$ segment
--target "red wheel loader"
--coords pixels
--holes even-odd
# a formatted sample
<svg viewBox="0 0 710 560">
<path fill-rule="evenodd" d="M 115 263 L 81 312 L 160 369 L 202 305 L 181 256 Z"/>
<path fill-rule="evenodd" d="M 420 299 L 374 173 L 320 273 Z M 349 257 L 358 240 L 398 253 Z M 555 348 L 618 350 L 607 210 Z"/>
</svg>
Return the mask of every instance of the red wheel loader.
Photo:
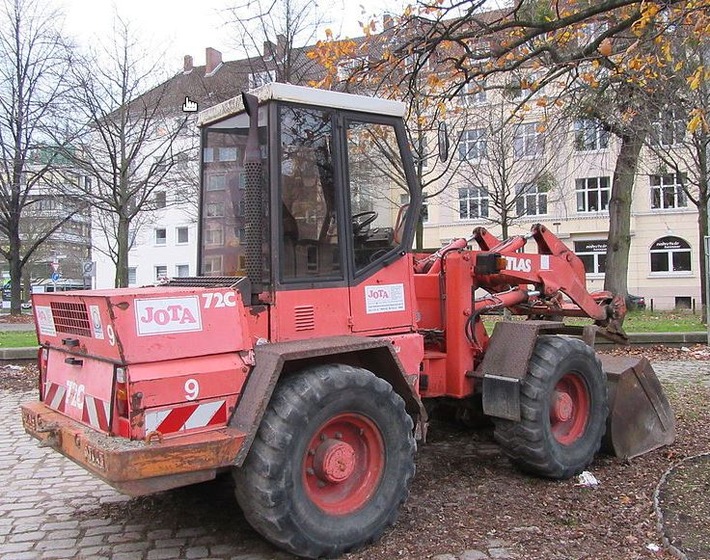
<svg viewBox="0 0 710 560">
<path fill-rule="evenodd" d="M 605 437 L 615 454 L 629 458 L 674 440 L 674 417 L 647 360 L 600 360 L 592 348 L 596 334 L 623 339 L 624 300 L 607 292 L 587 293 L 583 263 L 547 228 L 536 224 L 529 234 L 500 241 L 482 227 L 429 255 L 410 251 L 422 202 L 403 125 L 404 107 L 401 103 L 274 83 L 206 110 L 199 117 L 202 134 L 199 277 L 175 279 L 156 287 L 36 294 L 33 303 L 39 341 L 39 401 L 22 405 L 24 429 L 123 493 L 141 495 L 208 480 L 227 470 L 233 472 L 237 498 L 250 524 L 276 545 L 303 557 L 332 557 L 375 541 L 395 520 L 415 470 L 416 439 L 426 438 L 427 410 L 440 403 L 491 417 L 500 446 L 519 468 L 544 477 L 566 478 L 588 467 Z M 500 321 L 489 334 L 481 317 L 506 309 L 519 320 Z M 565 326 L 564 316 L 589 317 L 585 328 Z"/>
</svg>

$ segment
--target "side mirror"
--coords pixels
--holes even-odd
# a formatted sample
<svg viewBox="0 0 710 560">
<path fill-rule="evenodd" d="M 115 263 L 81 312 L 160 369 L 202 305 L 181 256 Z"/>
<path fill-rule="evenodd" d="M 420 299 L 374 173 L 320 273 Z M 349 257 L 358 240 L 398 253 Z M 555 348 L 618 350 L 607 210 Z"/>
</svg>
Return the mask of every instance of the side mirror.
<svg viewBox="0 0 710 560">
<path fill-rule="evenodd" d="M 445 162 L 449 156 L 449 139 L 448 135 L 446 122 L 440 121 L 438 125 L 438 146 L 439 158 L 441 162 Z"/>
</svg>

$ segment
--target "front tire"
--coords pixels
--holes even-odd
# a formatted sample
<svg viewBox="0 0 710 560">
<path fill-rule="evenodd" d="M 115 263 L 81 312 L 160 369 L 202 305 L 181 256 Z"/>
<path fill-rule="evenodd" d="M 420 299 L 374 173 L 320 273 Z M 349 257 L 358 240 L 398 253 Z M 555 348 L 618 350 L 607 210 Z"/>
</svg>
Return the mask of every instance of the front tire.
<svg viewBox="0 0 710 560">
<path fill-rule="evenodd" d="M 312 558 L 336 556 L 374 541 L 395 521 L 400 506 L 408 495 L 409 483 L 414 474 L 414 451 L 413 424 L 402 399 L 387 382 L 364 369 L 341 365 L 325 365 L 308 369 L 280 381 L 265 413 L 253 444 L 242 467 L 234 470 L 237 498 L 246 518 L 255 529 L 274 544 L 295 554 Z"/>
<path fill-rule="evenodd" d="M 499 419 L 495 419 L 495 437 L 513 463 L 523 471 L 550 478 L 565 479 L 580 473 L 591 463 L 600 447 L 605 430 L 608 411 L 606 379 L 593 349 L 580 340 L 558 336 L 540 336 L 537 342 L 529 364 L 528 374 L 521 385 L 521 422 Z"/>
</svg>

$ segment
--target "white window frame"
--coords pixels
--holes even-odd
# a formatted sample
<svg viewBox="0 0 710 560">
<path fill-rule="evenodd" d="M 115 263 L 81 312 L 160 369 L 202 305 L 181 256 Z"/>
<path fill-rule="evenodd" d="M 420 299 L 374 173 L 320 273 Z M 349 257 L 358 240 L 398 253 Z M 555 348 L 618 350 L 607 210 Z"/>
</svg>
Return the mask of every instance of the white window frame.
<svg viewBox="0 0 710 560">
<path fill-rule="evenodd" d="M 548 214 L 548 192 L 540 190 L 540 186 L 536 183 L 525 183 L 516 185 L 516 213 L 518 217 L 535 216 L 543 216 Z M 544 201 L 544 210 L 541 208 Z"/>
<path fill-rule="evenodd" d="M 176 226 L 176 245 L 186 245 L 190 243 L 189 226 Z M 184 231 L 185 233 L 185 240 L 183 241 L 180 240 L 180 234 Z"/>
<path fill-rule="evenodd" d="M 688 204 L 687 196 L 683 188 L 683 174 L 666 174 L 664 175 L 649 175 L 651 201 L 650 206 L 653 211 L 663 211 L 673 209 L 682 209 L 687 208 Z"/>
<path fill-rule="evenodd" d="M 223 264 L 222 255 L 216 255 L 212 256 L 206 256 L 202 264 L 203 269 L 203 273 L 205 276 L 214 275 L 221 275 L 224 273 L 222 272 Z M 213 266 L 217 263 L 217 267 Z"/>
<path fill-rule="evenodd" d="M 167 228 L 154 228 L 154 242 L 155 246 L 167 246 Z M 159 236 L 159 232 L 164 232 L 161 240 Z"/>
<path fill-rule="evenodd" d="M 684 244 L 688 246 L 675 249 L 671 248 L 667 249 L 653 249 L 653 246 L 664 238 L 657 239 L 651 246 L 649 253 L 649 268 L 651 276 L 689 276 L 693 274 L 692 259 L 693 259 L 692 250 L 692 246 L 683 238 L 676 236 L 666 236 L 666 237 L 680 240 Z M 672 269 L 674 265 L 674 257 L 678 254 L 687 254 L 689 266 L 687 270 L 653 270 L 652 257 L 655 254 L 665 254 L 667 257 L 668 268 Z"/>
<path fill-rule="evenodd" d="M 484 219 L 489 216 L 490 197 L 488 191 L 482 186 L 471 185 L 466 187 L 458 187 L 458 219 L 462 221 Z"/>
<path fill-rule="evenodd" d="M 602 256 L 605 262 L 607 249 L 607 240 L 574 240 L 574 253 L 584 261 L 584 257 L 592 257 L 592 271 L 586 271 L 586 276 L 591 277 L 604 277 L 606 272 L 601 270 L 600 271 Z M 584 249 L 578 248 L 578 244 L 598 244 L 600 248 L 599 250 Z M 606 264 L 604 261 L 604 269 Z"/>
<path fill-rule="evenodd" d="M 607 212 L 611 193 L 611 178 L 608 176 L 593 177 L 577 178 L 575 181 L 575 189 L 577 208 L 577 214 L 583 214 Z M 590 202 L 592 194 L 596 194 L 598 204 L 599 208 L 592 208 Z M 592 185 L 592 181 L 596 181 L 596 186 Z M 606 202 L 604 202 L 604 194 L 606 194 Z"/>
<path fill-rule="evenodd" d="M 168 277 L 168 269 L 167 265 L 154 265 L 154 277 L 155 281 L 159 281 Z"/>
<path fill-rule="evenodd" d="M 458 147 L 458 156 L 460 161 L 475 161 L 484 159 L 486 155 L 487 136 L 485 128 L 476 128 L 474 129 L 467 129 L 462 132 Z"/>
<path fill-rule="evenodd" d="M 673 109 L 667 109 L 660 112 L 658 119 L 651 122 L 651 131 L 649 137 L 650 144 L 656 146 L 670 147 L 681 143 L 684 141 L 687 127 L 686 122 L 679 110 Z"/>
<path fill-rule="evenodd" d="M 480 85 L 475 83 L 470 82 L 465 84 L 460 93 L 462 102 L 465 106 L 472 107 L 484 105 L 487 103 L 487 92 L 485 88 L 485 83 Z"/>
<path fill-rule="evenodd" d="M 610 135 L 608 129 L 605 128 L 602 123 L 594 119 L 577 119 L 574 123 L 574 149 L 579 152 L 600 151 L 608 149 Z"/>
<path fill-rule="evenodd" d="M 515 128 L 513 142 L 513 148 L 515 157 L 520 158 L 534 158 L 539 156 L 543 153 L 542 136 L 538 129 L 539 123 L 537 121 L 518 124 Z"/>
<path fill-rule="evenodd" d="M 209 246 L 224 246 L 224 229 L 221 227 L 211 227 L 204 230 L 205 232 L 204 241 L 204 245 Z M 215 235 L 219 239 L 215 242 Z"/>
<path fill-rule="evenodd" d="M 176 264 L 175 267 L 175 277 L 189 277 L 190 275 L 190 265 L 188 264 Z M 186 274 L 181 274 L 181 269 L 183 269 L 186 268 Z"/>
<path fill-rule="evenodd" d="M 128 267 L 128 284 L 129 286 L 133 286 L 137 284 L 137 267 Z"/>
</svg>

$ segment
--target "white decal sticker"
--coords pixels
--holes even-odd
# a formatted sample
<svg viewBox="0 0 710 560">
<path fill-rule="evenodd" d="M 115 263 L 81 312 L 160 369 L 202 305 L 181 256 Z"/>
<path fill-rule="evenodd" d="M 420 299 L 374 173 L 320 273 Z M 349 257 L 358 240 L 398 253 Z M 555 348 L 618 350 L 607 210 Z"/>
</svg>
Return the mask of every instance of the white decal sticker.
<svg viewBox="0 0 710 560">
<path fill-rule="evenodd" d="M 51 307 L 47 306 L 35 306 L 35 311 L 40 332 L 40 334 L 51 336 L 56 336 L 56 331 Z"/>
<path fill-rule="evenodd" d="M 404 284 L 392 284 L 388 285 L 383 285 L 365 286 L 365 293 L 366 313 L 369 314 L 401 311 L 405 310 L 404 288 Z"/>
<path fill-rule="evenodd" d="M 511 257 L 506 255 L 507 265 L 506 269 L 519 272 L 532 272 L 532 264 L 531 259 Z"/>
<path fill-rule="evenodd" d="M 113 328 L 111 324 L 109 324 L 106 329 L 108 336 L 109 342 L 111 346 L 114 346 L 116 343 L 115 333 Z"/>
<path fill-rule="evenodd" d="M 548 255 L 541 255 L 541 262 L 540 266 L 541 270 L 550 270 L 550 256 Z"/>
<path fill-rule="evenodd" d="M 205 309 L 213 308 L 236 307 L 235 295 L 234 291 L 225 293 L 216 292 L 214 293 L 205 293 L 201 296 L 206 300 L 204 305 Z"/>
<path fill-rule="evenodd" d="M 193 379 L 188 379 L 185 383 L 184 388 L 186 392 L 185 398 L 189 401 L 193 401 L 196 400 L 199 394 L 199 384 L 197 380 Z"/>
<path fill-rule="evenodd" d="M 99 339 L 104 339 L 104 335 L 102 323 L 99 309 L 99 305 L 90 305 L 89 307 L 92 327 L 94 338 Z"/>
<path fill-rule="evenodd" d="M 66 401 L 68 405 L 83 411 L 84 400 L 85 394 L 85 386 L 82 384 L 78 384 L 74 381 L 68 380 L 67 383 L 67 396 Z"/>
<path fill-rule="evenodd" d="M 139 336 L 145 336 L 198 331 L 202 330 L 200 303 L 198 295 L 180 298 L 135 299 L 135 311 L 137 332 Z"/>
</svg>

